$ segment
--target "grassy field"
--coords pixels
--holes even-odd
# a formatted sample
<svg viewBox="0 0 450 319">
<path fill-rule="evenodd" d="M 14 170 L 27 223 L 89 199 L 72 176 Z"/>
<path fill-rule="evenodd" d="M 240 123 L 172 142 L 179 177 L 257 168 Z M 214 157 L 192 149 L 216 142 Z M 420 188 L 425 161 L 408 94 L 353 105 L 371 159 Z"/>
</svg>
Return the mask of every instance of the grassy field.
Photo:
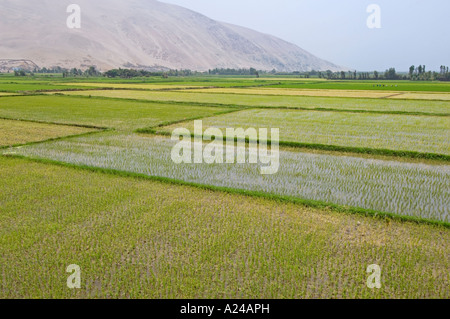
<svg viewBox="0 0 450 319">
<path fill-rule="evenodd" d="M 443 101 L 428 101 L 425 103 L 422 101 L 395 101 L 383 99 L 336 98 L 324 97 L 282 96 L 260 95 L 232 94 L 197 93 L 194 91 L 185 92 L 181 91 L 173 92 L 155 92 L 124 90 L 96 90 L 94 91 L 86 91 L 60 92 L 66 95 L 77 96 L 88 96 L 159 101 L 171 101 L 191 103 L 214 104 L 219 104 L 235 106 L 237 105 L 247 107 L 275 107 L 292 108 L 315 109 L 349 110 L 356 111 L 383 112 L 390 113 L 394 112 L 405 113 L 419 113 L 445 115 L 450 115 L 450 103 Z"/>
<path fill-rule="evenodd" d="M 254 109 L 241 111 L 203 119 L 203 125 L 205 129 L 209 127 L 216 127 L 224 130 L 229 127 L 240 128 L 280 128 L 280 141 L 302 143 L 358 147 L 378 149 L 387 149 L 397 151 L 412 151 L 450 155 L 450 117 L 416 116 L 384 114 L 329 112 L 286 110 Z M 181 124 L 175 124 L 161 129 L 161 131 L 170 132 L 179 127 L 187 127 L 192 133 L 194 129 L 194 120 Z"/>
<path fill-rule="evenodd" d="M 122 89 L 146 90 L 154 90 L 175 89 L 179 89 L 190 88 L 194 85 L 186 85 L 180 84 L 182 85 L 172 84 L 156 84 L 150 83 L 146 84 L 134 83 L 82 83 L 83 86 L 94 88 L 99 88 Z M 77 83 L 61 83 L 61 85 L 73 86 Z"/>
<path fill-rule="evenodd" d="M 188 89 L 187 91 L 203 93 L 214 93 L 237 94 L 264 95 L 287 96 L 305 96 L 328 97 L 366 98 L 388 98 L 407 99 L 430 100 L 450 100 L 450 93 L 420 92 L 421 93 L 402 91 L 387 91 L 383 90 L 379 91 L 369 90 L 348 90 L 326 89 L 315 89 L 275 88 L 269 87 L 271 88 L 210 88 Z"/>
<path fill-rule="evenodd" d="M 38 123 L 0 119 L 0 147 L 22 144 L 46 140 L 61 137 L 72 135 L 77 135 L 93 131 L 92 129 L 80 127 L 66 126 Z"/>
<path fill-rule="evenodd" d="M 409 93 L 403 92 L 403 93 L 398 95 L 394 95 L 389 98 L 394 99 L 407 99 L 422 100 L 435 100 L 450 101 L 450 94 L 448 93 L 429 93 L 431 92 L 423 93 L 417 92 L 413 93 Z"/>
<path fill-rule="evenodd" d="M 332 80 L 321 82 L 317 81 L 313 82 L 306 82 L 302 81 L 296 82 L 291 81 L 277 85 L 274 87 L 291 89 L 294 88 L 306 89 L 335 90 L 369 90 L 384 91 L 382 90 L 391 91 L 418 91 L 441 92 L 450 92 L 450 84 L 445 82 L 413 81 L 378 81 L 374 80 L 366 81 L 336 81 Z"/>
<path fill-rule="evenodd" d="M 24 147 L 16 151 L 16 154 L 34 158 L 46 159 L 92 167 L 96 167 L 160 177 L 191 183 L 252 191 L 336 204 L 439 221 L 450 222 L 449 210 L 448 183 L 450 176 L 449 165 L 431 165 L 412 163 L 405 163 L 350 157 L 315 154 L 283 150 L 280 154 L 280 167 L 276 175 L 260 175 L 260 164 L 213 164 L 175 164 L 171 159 L 171 150 L 176 143 L 164 137 L 149 137 L 108 132 L 93 136 L 72 138 L 56 142 Z"/>
<path fill-rule="evenodd" d="M 443 298 L 450 299 L 450 164 L 450 108 L 448 83 L 393 81 L 379 82 L 391 86 L 375 87 L 375 81 L 326 81 L 322 79 L 231 77 L 159 77 L 128 79 L 90 78 L 64 78 L 60 75 L 21 78 L 0 74 L 0 149 L 0 237 L 0 298 Z M 170 157 L 175 142 L 168 137 L 152 134 L 158 131 L 166 134 L 179 127 L 192 128 L 193 119 L 203 119 L 203 127 L 280 128 L 281 141 L 279 171 L 273 175 L 261 175 L 262 162 L 251 164 L 175 164 Z M 81 265 L 82 289 L 68 290 L 66 267 L 71 264 Z M 382 289 L 368 289 L 366 267 L 377 263 L 382 269 Z M 41 90 L 62 92 L 21 96 L 4 96 L 10 92 L 36 93 Z M 209 89 L 181 90 L 189 87 L 218 87 Z"/>
<path fill-rule="evenodd" d="M 0 185 L 2 189 L 0 224 L 0 298 L 400 298 L 450 298 L 449 254 L 450 232 L 439 227 L 420 224 L 402 223 L 339 213 L 261 199 L 131 178 L 127 178 L 13 159 L 0 158 Z M 78 263 L 82 272 L 82 289 L 69 290 L 66 286 L 66 266 Z M 382 267 L 382 289 L 368 289 L 366 267 L 375 263 Z"/>
<path fill-rule="evenodd" d="M 0 82 L 0 92 L 13 92 L 11 93 L 18 92 L 29 92 L 52 91 L 58 91 L 78 89 L 89 89 L 89 86 L 75 85 L 77 84 L 71 85 L 57 85 L 48 83 L 36 82 L 37 83 L 29 82 L 14 82 L 10 83 Z"/>
<path fill-rule="evenodd" d="M 239 94 L 260 95 L 289 96 L 306 96 L 329 97 L 339 97 L 362 98 L 385 98 L 398 93 L 391 91 L 385 91 L 381 92 L 357 90 L 342 90 L 320 89 L 295 89 L 273 88 L 210 88 L 206 89 L 202 88 L 200 89 L 189 89 L 190 92 L 209 93 Z"/>
<path fill-rule="evenodd" d="M 30 96 L 26 97 L 2 97 L 0 107 L 0 117 L 61 123 L 90 125 L 102 127 L 109 127 L 122 130 L 131 130 L 143 127 L 152 126 L 168 122 L 216 114 L 230 110 L 229 108 L 185 106 L 181 107 L 176 105 L 166 104 L 154 104 L 145 102 L 115 101 L 100 99 L 95 99 L 58 96 Z"/>
<path fill-rule="evenodd" d="M 150 90 L 173 89 L 182 89 L 196 87 L 220 87 L 224 88 L 233 87 L 244 87 L 274 85 L 278 84 L 279 82 L 272 80 L 260 80 L 254 78 L 250 79 L 229 79 L 228 81 L 224 81 L 224 79 L 212 79 L 207 81 L 204 79 L 196 81 L 191 79 L 187 79 L 184 81 L 178 81 L 174 82 L 170 80 L 146 81 L 130 83 L 126 80 L 122 80 L 121 83 L 112 83 L 108 81 L 90 82 L 73 82 L 59 83 L 62 85 L 67 85 L 72 86 L 79 85 L 91 87 L 105 87 L 119 89 L 131 89 Z"/>
</svg>

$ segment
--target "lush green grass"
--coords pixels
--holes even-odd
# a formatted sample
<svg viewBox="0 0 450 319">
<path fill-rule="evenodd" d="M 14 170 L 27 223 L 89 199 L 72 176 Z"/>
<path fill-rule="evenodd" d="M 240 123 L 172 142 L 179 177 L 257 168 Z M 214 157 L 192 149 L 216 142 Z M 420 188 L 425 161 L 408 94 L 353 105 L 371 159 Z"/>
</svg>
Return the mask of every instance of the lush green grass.
<svg viewBox="0 0 450 319">
<path fill-rule="evenodd" d="M 33 92 L 50 91 L 82 89 L 89 89 L 89 87 L 78 85 L 69 85 L 71 86 L 63 85 L 57 85 L 49 83 L 39 82 L 11 82 L 7 83 L 3 82 L 0 82 L 0 92 Z"/>
<path fill-rule="evenodd" d="M 236 87 L 268 86 L 278 83 L 273 81 L 255 80 L 238 81 L 234 80 L 230 81 L 215 81 L 183 81 L 169 82 L 170 81 L 163 82 L 136 82 L 129 83 L 111 82 L 103 82 L 105 81 L 97 82 L 78 82 L 81 85 L 88 87 L 103 87 L 119 89 L 132 89 L 147 90 L 170 89 L 198 87 L 217 87 L 221 88 Z M 70 86 L 76 85 L 77 82 L 70 83 L 62 83 L 60 84 L 72 85 Z"/>
<path fill-rule="evenodd" d="M 79 83 L 136 83 L 140 84 L 145 83 L 152 84 L 198 86 L 212 86 L 221 87 L 269 85 L 272 87 L 286 88 L 322 89 L 355 90 L 419 91 L 440 92 L 450 92 L 450 84 L 445 82 L 413 81 L 377 81 L 373 80 L 361 81 L 347 80 L 343 81 L 337 80 L 328 80 L 315 78 L 303 79 L 293 77 L 275 76 L 269 76 L 258 78 L 251 76 L 213 76 L 191 77 L 170 77 L 166 79 L 159 77 L 145 77 L 129 79 L 98 77 L 83 77 L 63 78 L 61 74 L 53 75 L 47 75 L 37 74 L 32 77 L 15 77 L 10 74 L 0 74 L 0 83 L 14 82 L 19 83 L 37 83 L 41 82 L 66 83 L 72 82 Z M 385 86 L 377 87 L 376 84 Z"/>
<path fill-rule="evenodd" d="M 395 101 L 383 99 L 334 98 L 294 96 L 281 96 L 259 95 L 207 93 L 185 92 L 152 92 L 125 90 L 116 90 L 98 91 L 87 91 L 65 92 L 63 94 L 70 95 L 90 96 L 158 101 L 171 101 L 191 103 L 199 103 L 206 104 L 253 107 L 272 107 L 335 110 L 344 110 L 395 113 L 417 113 L 446 115 L 450 115 L 450 102 L 440 101 L 427 101 L 427 102 L 411 100 L 412 101 Z"/>
<path fill-rule="evenodd" d="M 118 134 L 114 132 L 106 132 L 92 136 L 72 138 L 54 142 L 13 149 L 14 154 L 35 158 L 54 160 L 71 164 L 102 168 L 179 180 L 200 185 L 209 185 L 298 198 L 355 207 L 359 207 L 363 209 L 446 222 L 450 222 L 449 210 L 450 206 L 447 183 L 450 174 L 448 165 L 429 165 L 418 163 L 401 163 L 363 158 L 304 153 L 293 151 L 281 151 L 279 171 L 272 175 L 261 175 L 260 168 L 262 164 L 246 164 L 175 164 L 171 158 L 171 152 L 175 143 L 164 137 L 148 137 L 131 134 Z"/>
<path fill-rule="evenodd" d="M 184 89 L 188 92 L 207 93 L 242 94 L 271 96 L 296 96 L 319 97 L 350 98 L 364 98 L 387 99 L 421 100 L 450 101 L 450 93 L 446 92 L 419 92 L 397 91 L 386 91 L 364 90 L 334 89 L 312 89 L 284 88 L 262 87 L 250 87 L 248 88 L 243 87 L 239 88 L 196 88 Z"/>
<path fill-rule="evenodd" d="M 270 78 L 242 77 L 170 77 L 166 79 L 160 77 L 144 77 L 128 79 L 118 78 L 94 77 L 70 77 L 64 78 L 60 75 L 47 76 L 49 75 L 36 74 L 34 77 L 16 77 L 9 75 L 0 75 L 0 83 L 6 83 L 11 82 L 27 84 L 28 83 L 51 83 L 55 84 L 74 83 L 81 85 L 88 83 L 108 86 L 110 84 L 154 84 L 158 85 L 187 86 L 199 87 L 208 86 L 224 87 L 245 86 L 272 85 L 278 84 L 284 79 L 274 78 Z M 289 82 L 291 79 L 286 78 L 285 80 Z"/>
<path fill-rule="evenodd" d="M 52 139 L 65 136 L 73 135 L 77 135 L 93 131 L 93 129 L 79 127 L 67 126 L 39 123 L 28 122 L 0 119 L 0 147 L 5 146 L 9 146 Z"/>
<path fill-rule="evenodd" d="M 25 158 L 0 157 L 0 298 L 403 298 L 450 298 L 450 247 L 448 182 L 450 166 L 445 161 L 421 162 L 400 158 L 377 159 L 367 154 L 361 157 L 337 156 L 339 152 L 325 154 L 286 149 L 280 153 L 280 171 L 274 175 L 260 175 L 260 164 L 220 165 L 195 164 L 177 165 L 169 159 L 174 142 L 162 137 L 133 134 L 132 129 L 189 126 L 192 119 L 205 117 L 204 126 L 233 127 L 279 127 L 285 143 L 318 148 L 351 148 L 383 151 L 408 150 L 449 154 L 449 102 L 295 96 L 287 94 L 310 94 L 306 90 L 326 95 L 437 99 L 448 94 L 449 83 L 392 82 L 393 87 L 375 88 L 372 82 L 333 82 L 314 79 L 229 77 L 147 78 L 132 79 L 36 77 L 24 78 L 0 75 L 0 118 L 107 127 L 117 130 L 8 149 L 0 152 Z M 75 134 L 71 129 L 90 130 L 57 125 L 0 120 L 0 145 L 19 144 Z M 85 97 L 47 95 L 6 98 L 5 92 L 88 88 L 92 91 L 64 92 Z M 82 268 L 82 290 L 71 290 L 66 287 L 66 266 L 77 263 Z M 382 289 L 366 288 L 367 266 L 375 263 L 382 267 Z M 224 88 L 187 92 L 157 92 L 148 90 L 203 86 Z M 271 88 L 231 88 L 277 84 Z M 116 88 L 108 91 L 92 90 L 92 86 Z M 318 109 L 322 112 L 293 110 L 282 108 Z M 386 113 L 417 113 L 421 116 L 394 115 Z M 239 111 L 240 107 L 256 107 L 260 109 Z M 220 94 L 220 89 L 235 94 Z"/>
<path fill-rule="evenodd" d="M 142 180 L 102 174 L 13 159 L 0 158 L 0 186 L 2 190 L 0 222 L 0 298 L 299 298 L 450 298 L 449 255 L 450 231 L 441 227 L 383 220 L 316 209 L 273 201 Z M 366 268 L 371 264 L 379 264 L 382 270 L 382 289 L 368 289 Z M 68 290 L 66 267 L 74 263 L 81 267 L 82 289 Z"/>
<path fill-rule="evenodd" d="M 61 123 L 92 125 L 103 127 L 109 127 L 124 130 L 131 130 L 143 127 L 156 125 L 168 122 L 216 114 L 230 110 L 226 108 L 212 107 L 188 106 L 183 106 L 168 104 L 141 102 L 107 100 L 105 99 L 67 97 L 63 96 L 28 96 L 26 97 L 5 97 L 1 98 L 0 110 L 0 117 L 43 121 Z"/>
<path fill-rule="evenodd" d="M 373 90 L 402 91 L 421 91 L 444 92 L 450 92 L 450 83 L 442 82 L 416 81 L 373 81 L 375 80 L 367 81 L 349 81 L 331 81 L 321 82 L 317 81 L 313 82 L 309 82 L 301 81 L 297 82 L 291 81 L 276 85 L 273 87 L 284 88 L 293 88 L 316 89 L 327 89 L 350 90 Z"/>
<path fill-rule="evenodd" d="M 384 114 L 329 112 L 286 110 L 252 109 L 203 119 L 204 129 L 211 127 L 217 127 L 223 130 L 224 134 L 226 129 L 231 127 L 238 128 L 280 128 L 280 141 L 317 144 L 384 149 L 399 151 L 412 151 L 439 154 L 450 155 L 450 117 L 416 116 Z M 160 130 L 169 132 L 178 127 L 186 127 L 193 133 L 194 121 L 184 123 L 171 125 Z"/>
</svg>

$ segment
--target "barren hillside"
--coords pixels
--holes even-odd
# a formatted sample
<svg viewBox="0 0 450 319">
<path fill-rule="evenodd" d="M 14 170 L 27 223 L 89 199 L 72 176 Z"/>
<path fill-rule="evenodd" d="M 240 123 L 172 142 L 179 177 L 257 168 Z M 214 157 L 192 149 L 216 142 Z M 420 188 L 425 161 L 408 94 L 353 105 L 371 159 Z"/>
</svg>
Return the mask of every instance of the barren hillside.
<svg viewBox="0 0 450 319">
<path fill-rule="evenodd" d="M 212 68 L 245 68 L 252 67 L 264 70 L 276 69 L 280 71 L 337 70 L 342 68 L 314 56 L 295 45 L 274 37 L 241 27 L 215 21 L 203 15 L 181 7 L 167 4 L 154 0 L 76 0 L 81 8 L 81 29 L 69 29 L 66 25 L 68 14 L 66 10 L 73 0 L 0 0 L 0 59 L 23 59 L 32 61 L 41 67 L 49 67 L 53 66 L 85 68 L 94 64 L 102 70 L 118 67 L 169 68 L 204 70 Z"/>
</svg>

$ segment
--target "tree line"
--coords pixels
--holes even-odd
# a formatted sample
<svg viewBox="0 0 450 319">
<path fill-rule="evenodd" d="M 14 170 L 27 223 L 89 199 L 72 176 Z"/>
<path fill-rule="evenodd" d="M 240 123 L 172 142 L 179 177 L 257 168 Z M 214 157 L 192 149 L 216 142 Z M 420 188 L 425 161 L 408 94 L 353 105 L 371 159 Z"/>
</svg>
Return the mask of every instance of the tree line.
<svg viewBox="0 0 450 319">
<path fill-rule="evenodd" d="M 318 72 L 317 76 L 320 78 L 346 80 L 401 80 L 424 81 L 450 81 L 450 77 L 449 68 L 443 65 L 440 68 L 440 72 L 432 71 L 427 71 L 426 66 L 424 65 L 420 65 L 416 67 L 414 65 L 409 68 L 409 73 L 405 74 L 398 73 L 395 68 L 389 68 L 383 73 L 376 71 L 370 72 L 346 71 L 334 72 L 328 70 L 324 72 Z"/>
<path fill-rule="evenodd" d="M 389 68 L 384 72 L 375 71 L 371 72 L 345 71 L 334 72 L 330 70 L 323 72 L 314 70 L 307 72 L 277 72 L 276 70 L 268 71 L 257 70 L 254 68 L 242 68 L 236 69 L 226 68 L 219 68 L 211 69 L 206 72 L 202 72 L 187 70 L 148 71 L 144 70 L 128 69 L 113 69 L 103 73 L 97 70 L 95 66 L 92 66 L 87 69 L 83 70 L 75 68 L 67 69 L 59 67 L 36 69 L 32 72 L 27 72 L 23 70 L 14 70 L 15 76 L 24 76 L 38 74 L 61 74 L 65 77 L 97 77 L 102 76 L 110 78 L 124 78 L 151 77 L 160 76 L 164 78 L 171 76 L 191 76 L 214 75 L 228 75 L 251 76 L 260 77 L 261 74 L 266 74 L 284 76 L 294 76 L 302 78 L 308 78 L 315 77 L 333 80 L 401 80 L 424 81 L 450 81 L 450 74 L 448 66 L 441 65 L 439 72 L 427 70 L 425 65 L 416 66 L 412 65 L 409 69 L 409 73 L 398 73 L 395 68 Z"/>
<path fill-rule="evenodd" d="M 407 80 L 408 78 L 397 73 L 396 68 L 388 68 L 383 74 L 377 71 L 369 72 L 359 72 L 355 70 L 346 72 L 344 71 L 336 72 L 332 72 L 330 69 L 325 72 L 318 72 L 318 78 L 325 78 L 331 80 L 331 79 L 348 80 L 371 80 L 369 79 L 376 80 Z"/>
<path fill-rule="evenodd" d="M 211 75 L 247 75 L 259 77 L 259 74 L 264 72 L 263 71 L 259 71 L 254 68 L 248 68 L 250 69 L 242 68 L 237 69 L 225 68 L 214 68 L 216 69 L 212 69 L 208 70 L 208 74 Z"/>
<path fill-rule="evenodd" d="M 17 70 L 13 71 L 15 76 L 25 76 L 29 75 L 33 76 L 35 74 L 62 74 L 63 77 L 85 77 L 100 76 L 103 74 L 97 70 L 95 66 L 92 66 L 87 69 L 83 70 L 75 68 L 69 69 L 59 67 L 48 68 L 44 67 L 39 69 L 35 68 L 33 71 Z"/>
</svg>

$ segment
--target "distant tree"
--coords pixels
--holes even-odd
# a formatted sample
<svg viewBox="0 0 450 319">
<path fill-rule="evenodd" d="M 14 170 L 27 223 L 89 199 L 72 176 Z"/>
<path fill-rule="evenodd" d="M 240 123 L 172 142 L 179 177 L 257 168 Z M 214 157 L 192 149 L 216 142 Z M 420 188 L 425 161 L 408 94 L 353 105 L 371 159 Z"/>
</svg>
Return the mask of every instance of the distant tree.
<svg viewBox="0 0 450 319">
<path fill-rule="evenodd" d="M 86 72 L 88 76 L 95 76 L 100 75 L 100 72 L 97 71 L 95 66 L 91 66 Z"/>
<path fill-rule="evenodd" d="M 419 65 L 418 68 L 418 73 L 419 75 L 422 74 L 423 70 L 422 65 Z"/>
<path fill-rule="evenodd" d="M 413 65 L 409 68 L 409 73 L 411 79 L 415 71 L 415 66 Z"/>
<path fill-rule="evenodd" d="M 14 73 L 15 76 L 26 76 L 26 74 L 24 70 L 15 70 Z"/>
<path fill-rule="evenodd" d="M 259 77 L 259 73 L 255 68 L 251 68 L 249 69 L 250 75 L 255 75 L 258 79 Z"/>
<path fill-rule="evenodd" d="M 375 79 L 378 79 L 379 77 L 379 73 L 376 71 L 374 71 L 374 75 Z"/>
<path fill-rule="evenodd" d="M 397 76 L 395 68 L 391 68 L 385 71 L 385 78 L 391 80 L 399 79 L 398 78 L 398 76 Z"/>
</svg>

